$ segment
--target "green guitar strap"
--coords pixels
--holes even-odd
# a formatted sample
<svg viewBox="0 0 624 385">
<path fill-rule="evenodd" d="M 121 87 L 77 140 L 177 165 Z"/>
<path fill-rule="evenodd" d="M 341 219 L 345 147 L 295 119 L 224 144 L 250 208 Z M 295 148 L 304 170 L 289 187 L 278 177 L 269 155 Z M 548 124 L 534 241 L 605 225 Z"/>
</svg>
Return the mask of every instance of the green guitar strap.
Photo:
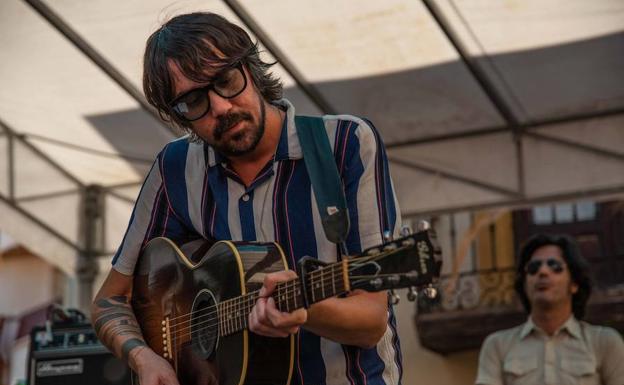
<svg viewBox="0 0 624 385">
<path fill-rule="evenodd" d="M 339 245 L 343 253 L 347 253 L 345 241 L 349 230 L 349 217 L 344 192 L 332 150 L 328 138 L 323 119 L 319 117 L 295 116 L 295 122 L 296 128 L 306 167 L 310 178 L 326 237 L 330 241 Z"/>
</svg>

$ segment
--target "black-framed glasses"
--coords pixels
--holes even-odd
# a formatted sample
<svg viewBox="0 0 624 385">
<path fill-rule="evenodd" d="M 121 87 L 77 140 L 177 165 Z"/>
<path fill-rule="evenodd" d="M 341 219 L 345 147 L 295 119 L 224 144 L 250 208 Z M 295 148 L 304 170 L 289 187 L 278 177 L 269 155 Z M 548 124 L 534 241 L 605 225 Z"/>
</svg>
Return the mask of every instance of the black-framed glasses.
<svg viewBox="0 0 624 385">
<path fill-rule="evenodd" d="M 243 70 L 241 62 L 239 61 L 222 70 L 214 77 L 212 82 L 208 85 L 190 90 L 177 97 L 170 103 L 170 107 L 178 117 L 186 121 L 194 121 L 199 119 L 206 115 L 210 110 L 210 99 L 208 94 L 211 90 L 221 97 L 229 99 L 238 96 L 246 88 L 247 80 Z"/>
<path fill-rule="evenodd" d="M 528 262 L 525 266 L 525 272 L 530 275 L 534 275 L 538 272 L 542 265 L 542 263 L 546 263 L 546 264 L 552 272 L 557 273 L 557 274 L 563 272 L 565 268 L 565 264 L 559 260 L 554 258 L 548 258 L 545 260 L 532 260 Z"/>
</svg>

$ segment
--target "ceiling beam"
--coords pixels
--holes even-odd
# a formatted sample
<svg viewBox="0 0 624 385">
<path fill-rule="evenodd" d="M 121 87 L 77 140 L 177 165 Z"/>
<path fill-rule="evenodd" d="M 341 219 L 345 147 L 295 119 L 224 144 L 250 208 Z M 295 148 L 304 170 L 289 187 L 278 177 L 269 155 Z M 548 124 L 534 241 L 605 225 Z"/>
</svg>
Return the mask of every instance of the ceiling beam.
<svg viewBox="0 0 624 385">
<path fill-rule="evenodd" d="M 517 163 L 516 170 L 516 178 L 520 194 L 524 195 L 525 191 L 525 182 L 524 167 L 522 147 L 522 127 L 519 120 L 515 115 L 503 96 L 498 90 L 486 74 L 469 53 L 453 30 L 442 12 L 434 1 L 430 0 L 422 0 L 425 6 L 440 28 L 450 43 L 455 49 L 464 64 L 506 123 L 507 128 L 512 129 Z"/>
<path fill-rule="evenodd" d="M 62 166 L 40 150 L 21 135 L 18 134 L 5 123 L 0 119 L 0 125 L 8 134 L 10 138 L 13 138 L 19 142 L 30 150 L 47 163 L 53 168 L 60 172 L 64 176 L 72 182 L 81 188 L 86 186 L 82 182 Z"/>
<path fill-rule="evenodd" d="M 505 100 L 482 69 L 468 53 L 468 51 L 464 46 L 459 38 L 454 32 L 442 12 L 434 1 L 430 0 L 422 0 L 425 6 L 448 40 L 460 57 L 465 66 L 485 93 L 490 101 L 510 128 L 515 129 L 519 126 L 519 121 L 515 116 Z"/>
<path fill-rule="evenodd" d="M 79 246 L 75 244 L 70 240 L 58 232 L 50 226 L 39 219 L 6 197 L 0 192 L 0 200 L 24 217 L 26 218 L 48 233 L 72 249 L 80 253 L 82 252 Z"/>
<path fill-rule="evenodd" d="M 577 142 L 561 138 L 554 137 L 540 133 L 532 132 L 526 132 L 525 136 L 534 138 L 536 140 L 549 142 L 554 144 L 587 152 L 600 156 L 624 162 L 624 153 L 620 153 Z"/>
<path fill-rule="evenodd" d="M 389 156 L 388 159 L 391 163 L 430 174 L 437 175 L 447 179 L 456 181 L 482 189 L 488 190 L 495 193 L 517 198 L 521 197 L 520 192 L 495 185 L 470 178 L 460 175 L 437 169 L 433 167 L 406 161 L 395 157 Z"/>
<path fill-rule="evenodd" d="M 406 141 L 394 142 L 387 143 L 385 147 L 389 149 L 405 147 L 416 145 L 427 144 L 445 141 L 490 135 L 510 132 L 510 127 L 504 126 L 498 126 L 494 127 L 488 127 L 472 130 L 440 135 L 433 135 Z M 520 125 L 524 133 L 555 125 L 559 125 L 595 119 L 617 116 L 624 116 L 624 108 L 620 107 L 601 111 L 568 115 L 556 118 L 550 118 L 533 121 L 529 123 L 525 123 Z"/>
<path fill-rule="evenodd" d="M 123 195 L 116 192 L 117 191 L 107 189 L 106 192 L 106 194 L 110 195 L 120 200 L 133 205 L 137 202 L 135 201 L 137 200 L 129 198 Z"/>
<path fill-rule="evenodd" d="M 624 107 L 621 106 L 611 108 L 598 111 L 584 112 L 576 114 L 566 115 L 554 118 L 547 118 L 538 120 L 534 120 L 521 125 L 522 129 L 534 129 L 580 121 L 617 116 L 620 115 L 624 115 Z"/>
<path fill-rule="evenodd" d="M 0 127 L 3 127 L 3 131 L 7 136 L 7 154 L 6 152 L 7 160 L 7 171 L 8 181 L 9 199 L 13 200 L 15 197 L 16 186 L 15 163 L 15 140 L 14 136 L 10 134 L 7 128 L 0 124 Z"/>
<path fill-rule="evenodd" d="M 80 189 L 72 189 L 60 191 L 51 192 L 47 193 L 30 195 L 26 196 L 22 196 L 14 200 L 17 204 L 25 202 L 30 202 L 40 200 L 51 199 L 59 197 L 64 197 L 73 195 L 80 196 L 84 190 L 79 188 Z"/>
<path fill-rule="evenodd" d="M 146 158 L 134 155 L 129 155 L 118 153 L 104 151 L 67 142 L 44 136 L 33 134 L 21 134 L 23 137 L 32 141 L 39 141 L 58 146 L 71 149 L 80 152 L 98 156 L 116 159 L 123 159 L 129 162 L 136 163 L 147 164 L 151 165 L 155 161 L 152 159 Z"/>
<path fill-rule="evenodd" d="M 386 143 L 385 147 L 388 149 L 407 147 L 417 145 L 429 144 L 446 141 L 484 136 L 503 133 L 510 133 L 509 127 L 495 126 L 497 127 L 489 127 L 444 134 L 427 136 L 410 140 L 393 142 Z"/>
<path fill-rule="evenodd" d="M 296 67 L 284 52 L 280 50 L 276 43 L 275 43 L 238 1 L 234 0 L 222 0 L 237 16 L 258 39 L 261 43 L 280 64 L 293 79 L 298 86 L 319 109 L 325 114 L 335 115 L 337 112 L 333 107 L 313 85 L 306 80 L 304 76 Z"/>
<path fill-rule="evenodd" d="M 165 128 L 176 137 L 179 136 L 171 126 L 165 124 L 161 119 L 156 109 L 149 104 L 141 92 L 119 71 L 102 55 L 97 51 L 79 34 L 68 25 L 64 20 L 42 1 L 38 0 L 23 0 L 27 3 L 52 26 L 68 40 L 81 52 L 106 74 L 119 86 L 127 93 L 150 115 L 155 119 L 159 126 Z"/>
<path fill-rule="evenodd" d="M 424 210 L 417 210 L 406 212 L 402 212 L 402 218 L 408 218 L 413 217 L 418 218 L 462 212 L 466 211 L 470 212 L 500 208 L 507 208 L 511 210 L 519 209 L 542 204 L 547 204 L 565 201 L 575 201 L 586 198 L 605 198 L 622 199 L 624 196 L 624 185 L 592 190 L 581 190 L 573 192 L 564 193 L 517 199 L 505 200 L 474 205 L 460 205 L 438 209 Z"/>
</svg>

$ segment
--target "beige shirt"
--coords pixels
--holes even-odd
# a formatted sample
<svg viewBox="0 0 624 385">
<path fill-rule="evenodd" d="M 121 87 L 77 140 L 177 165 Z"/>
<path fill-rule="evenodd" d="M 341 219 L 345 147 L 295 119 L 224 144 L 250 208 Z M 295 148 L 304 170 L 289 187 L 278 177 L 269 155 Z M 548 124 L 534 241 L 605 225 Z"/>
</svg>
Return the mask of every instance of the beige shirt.
<svg viewBox="0 0 624 385">
<path fill-rule="evenodd" d="M 486 338 L 481 349 L 476 384 L 491 385 L 580 385 L 624 385 L 624 342 L 618 332 L 611 328 L 591 325 L 571 317 L 553 336 L 549 336 L 537 327 L 530 319 L 522 325 L 494 333 Z"/>
</svg>

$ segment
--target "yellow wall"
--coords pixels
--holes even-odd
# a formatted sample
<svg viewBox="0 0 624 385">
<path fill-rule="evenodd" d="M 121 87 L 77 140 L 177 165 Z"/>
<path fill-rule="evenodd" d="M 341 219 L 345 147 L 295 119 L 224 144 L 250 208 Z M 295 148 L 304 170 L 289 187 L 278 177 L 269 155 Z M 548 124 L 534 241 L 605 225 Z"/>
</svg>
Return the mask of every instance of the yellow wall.
<svg viewBox="0 0 624 385">
<path fill-rule="evenodd" d="M 478 358 L 478 349 L 444 356 L 430 351 L 420 346 L 417 336 L 413 318 L 415 306 L 412 302 L 407 301 L 405 291 L 398 291 L 402 298 L 395 308 L 403 356 L 403 366 L 404 372 L 403 385 L 469 385 L 473 384 L 476 374 Z"/>
<path fill-rule="evenodd" d="M 496 218 L 496 220 L 488 226 L 486 226 L 477 234 L 476 245 L 477 253 L 479 264 L 478 269 L 503 268 L 514 267 L 514 260 L 512 214 L 511 212 L 505 212 Z M 483 211 L 482 213 L 475 213 L 475 222 L 483 217 L 492 215 Z M 492 262 L 495 258 L 496 263 Z"/>
</svg>

